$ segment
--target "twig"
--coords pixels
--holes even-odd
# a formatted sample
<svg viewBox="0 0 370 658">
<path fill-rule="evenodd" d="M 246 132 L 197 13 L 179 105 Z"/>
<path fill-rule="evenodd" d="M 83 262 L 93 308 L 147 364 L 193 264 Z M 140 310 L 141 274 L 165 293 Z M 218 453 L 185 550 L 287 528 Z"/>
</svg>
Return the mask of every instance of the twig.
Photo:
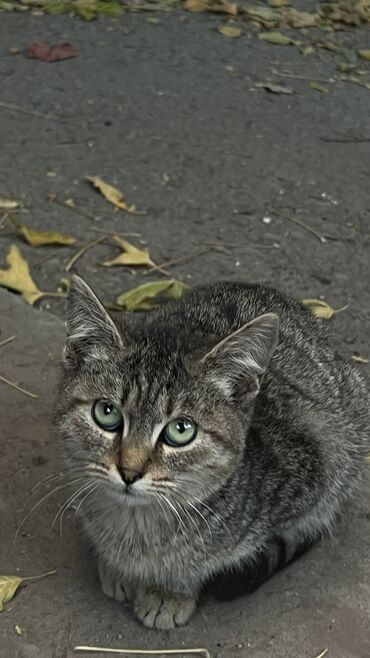
<svg viewBox="0 0 370 658">
<path fill-rule="evenodd" d="M 162 268 L 169 267 L 177 264 L 184 263 L 188 262 L 208 252 L 208 250 L 201 250 L 193 254 L 184 256 L 168 261 L 163 262 L 150 268 L 150 269 L 146 271 L 144 275 L 147 275 L 152 272 L 157 270 L 164 271 L 160 269 Z"/>
<path fill-rule="evenodd" d="M 0 347 L 1 347 L 11 342 L 17 338 L 17 337 L 18 336 L 15 335 L 11 336 L 6 339 L 5 339 L 1 342 L 0 343 Z"/>
<path fill-rule="evenodd" d="M 14 111 L 20 112 L 25 114 L 42 118 L 55 121 L 59 121 L 61 119 L 52 115 L 46 115 L 35 111 L 29 110 L 14 104 L 8 103 L 0 100 L 0 108 L 8 109 Z"/>
<path fill-rule="evenodd" d="M 107 653 L 131 654 L 140 655 L 161 655 L 165 654 L 169 655 L 182 654 L 202 654 L 206 658 L 211 658 L 211 655 L 208 650 L 204 648 L 186 649 L 163 649 L 157 650 L 119 649 L 105 648 L 82 646 L 75 646 L 74 651 L 100 652 Z"/>
<path fill-rule="evenodd" d="M 293 217 L 285 216 L 282 217 L 300 226 L 312 234 L 319 239 L 322 244 L 326 243 L 327 241 L 326 237 L 311 227 L 300 220 Z"/>
<path fill-rule="evenodd" d="M 95 220 L 94 216 L 90 214 L 85 212 L 75 205 L 72 205 L 60 199 L 54 194 L 49 194 L 47 199 L 51 202 L 56 203 L 69 209 L 78 214 L 91 220 Z"/>
<path fill-rule="evenodd" d="M 95 246 L 101 243 L 105 240 L 105 236 L 102 236 L 92 242 L 91 242 L 84 246 L 75 253 L 68 261 L 64 268 L 64 271 L 69 272 L 74 264 L 78 261 L 77 260 L 89 250 Z"/>
<path fill-rule="evenodd" d="M 0 375 L 0 381 L 1 381 L 13 388 L 17 390 L 34 399 L 38 399 L 39 397 L 38 395 L 34 394 L 12 382 L 4 377 Z"/>
<path fill-rule="evenodd" d="M 314 658 L 322 658 L 328 653 L 328 649 L 327 648 L 323 651 L 317 656 Z"/>
<path fill-rule="evenodd" d="M 34 264 L 31 267 L 31 269 L 34 269 L 39 267 L 46 262 L 54 258 L 55 256 L 60 255 L 60 250 L 57 250 Z"/>
<path fill-rule="evenodd" d="M 303 76 L 289 73 L 285 72 L 281 72 L 275 69 L 271 69 L 272 73 L 279 76 L 293 79 L 309 81 L 316 82 L 326 83 L 326 84 L 335 82 L 334 78 L 327 79 L 310 77 L 308 76 Z"/>
</svg>

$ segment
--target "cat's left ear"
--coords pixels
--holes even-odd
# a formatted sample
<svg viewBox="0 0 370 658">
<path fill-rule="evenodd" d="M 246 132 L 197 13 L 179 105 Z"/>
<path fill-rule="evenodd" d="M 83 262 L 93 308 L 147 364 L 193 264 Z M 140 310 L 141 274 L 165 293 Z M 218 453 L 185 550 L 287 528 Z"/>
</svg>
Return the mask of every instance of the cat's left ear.
<svg viewBox="0 0 370 658">
<path fill-rule="evenodd" d="M 100 358 L 107 359 L 123 346 L 122 339 L 112 319 L 100 301 L 87 284 L 81 277 L 73 275 L 68 296 L 67 315 L 67 337 L 64 355 L 67 363 L 72 357 L 74 361 L 89 360 Z"/>
<path fill-rule="evenodd" d="M 279 319 L 275 313 L 267 313 L 256 318 L 217 343 L 201 360 L 203 366 L 206 370 L 206 375 L 208 379 L 230 398 L 239 399 L 243 397 L 255 397 L 259 391 L 260 381 L 268 366 L 278 341 Z"/>
</svg>

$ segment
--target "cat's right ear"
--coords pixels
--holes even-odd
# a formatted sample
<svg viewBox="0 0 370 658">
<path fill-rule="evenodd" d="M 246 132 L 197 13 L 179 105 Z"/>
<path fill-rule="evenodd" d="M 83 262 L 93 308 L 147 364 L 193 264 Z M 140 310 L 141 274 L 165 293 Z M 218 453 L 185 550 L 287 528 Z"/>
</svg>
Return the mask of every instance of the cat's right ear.
<svg viewBox="0 0 370 658">
<path fill-rule="evenodd" d="M 106 360 L 123 347 L 122 340 L 115 324 L 103 305 L 83 279 L 77 275 L 73 275 L 68 296 L 67 311 L 67 336 L 64 357 L 66 363 L 73 363 L 100 358 Z"/>
</svg>

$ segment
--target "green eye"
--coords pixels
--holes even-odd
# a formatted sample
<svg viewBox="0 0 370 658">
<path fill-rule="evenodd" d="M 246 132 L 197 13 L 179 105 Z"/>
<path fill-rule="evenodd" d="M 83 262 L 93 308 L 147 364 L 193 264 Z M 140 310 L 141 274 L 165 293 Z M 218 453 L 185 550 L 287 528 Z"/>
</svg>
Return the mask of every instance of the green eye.
<svg viewBox="0 0 370 658">
<path fill-rule="evenodd" d="M 98 400 L 93 403 L 92 410 L 92 417 L 98 426 L 107 431 L 115 431 L 123 427 L 123 417 L 121 411 L 112 403 L 106 400 Z"/>
<path fill-rule="evenodd" d="M 195 423 L 185 418 L 178 418 L 168 423 L 162 431 L 161 436 L 162 440 L 169 445 L 175 447 L 183 446 L 191 442 L 195 437 L 197 433 L 197 427 Z"/>
</svg>

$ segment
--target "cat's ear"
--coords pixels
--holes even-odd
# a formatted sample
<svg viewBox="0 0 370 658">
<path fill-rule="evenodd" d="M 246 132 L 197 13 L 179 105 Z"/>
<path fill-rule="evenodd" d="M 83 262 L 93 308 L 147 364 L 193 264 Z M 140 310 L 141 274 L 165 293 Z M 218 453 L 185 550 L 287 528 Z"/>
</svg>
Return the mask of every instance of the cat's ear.
<svg viewBox="0 0 370 658">
<path fill-rule="evenodd" d="M 267 313 L 256 318 L 217 343 L 202 359 L 202 364 L 206 369 L 207 377 L 230 398 L 238 398 L 242 396 L 255 397 L 258 392 L 261 378 L 266 370 L 278 341 L 279 319 L 275 313 Z"/>
<path fill-rule="evenodd" d="M 67 361 L 71 359 L 93 359 L 99 358 L 107 359 L 112 352 L 123 347 L 122 340 L 115 324 L 103 305 L 83 279 L 77 275 L 73 275 L 68 296 L 67 313 L 67 337 L 64 355 Z"/>
</svg>

